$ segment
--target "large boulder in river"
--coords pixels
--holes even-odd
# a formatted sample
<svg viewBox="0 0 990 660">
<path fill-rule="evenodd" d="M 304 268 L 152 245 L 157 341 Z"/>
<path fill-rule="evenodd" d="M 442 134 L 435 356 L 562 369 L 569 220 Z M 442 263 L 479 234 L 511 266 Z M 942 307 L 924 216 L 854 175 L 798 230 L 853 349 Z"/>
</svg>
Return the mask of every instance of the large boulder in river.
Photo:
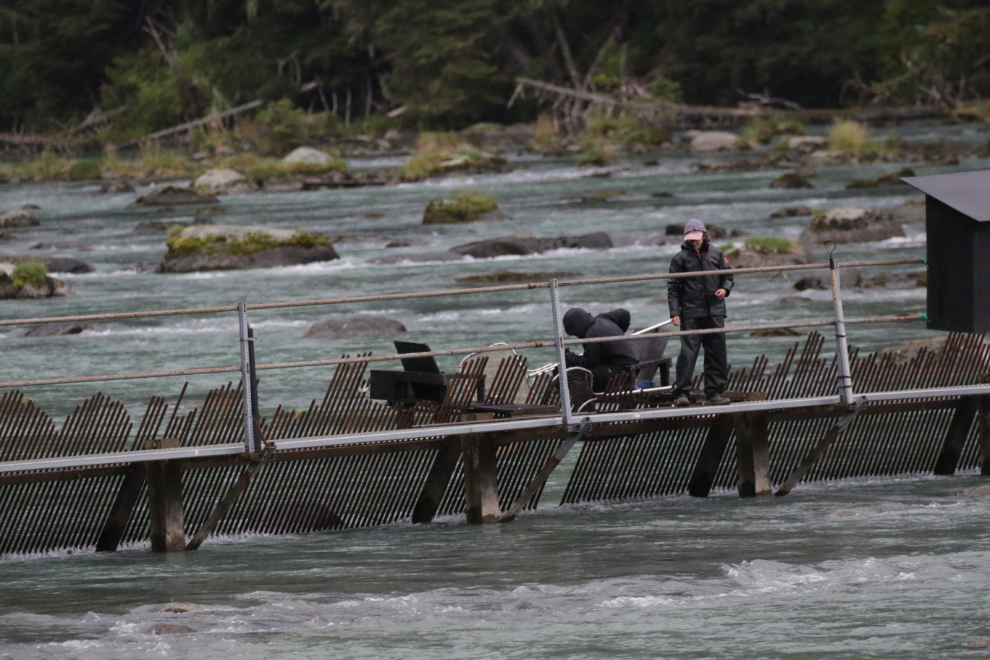
<svg viewBox="0 0 990 660">
<path fill-rule="evenodd" d="M 23 336 L 28 337 L 47 337 L 60 336 L 74 334 L 79 334 L 86 330 L 92 330 L 93 326 L 87 322 L 70 321 L 66 322 L 56 322 L 39 325 L 34 327 Z"/>
<path fill-rule="evenodd" d="M 206 205 L 217 204 L 219 200 L 213 196 L 200 194 L 191 189 L 173 186 L 165 186 L 154 190 L 134 201 L 133 206 L 165 206 L 194 204 L 199 205 Z"/>
<path fill-rule="evenodd" d="M 843 207 L 815 214 L 808 228 L 803 231 L 799 239 L 805 245 L 819 245 L 829 241 L 839 244 L 855 242 L 881 241 L 894 237 L 904 237 L 905 233 L 900 223 L 896 221 L 891 213 L 874 209 L 866 209 L 850 207 Z"/>
<path fill-rule="evenodd" d="M 62 281 L 48 275 L 46 267 L 42 264 L 37 262 L 24 262 L 16 264 L 0 259 L 0 299 L 35 299 L 66 296 L 72 294 L 71 289 Z"/>
<path fill-rule="evenodd" d="M 398 321 L 384 317 L 353 315 L 341 315 L 322 320 L 314 324 L 304 336 L 308 338 L 336 338 L 377 335 L 390 335 L 407 331 L 404 325 Z"/>
<path fill-rule="evenodd" d="M 214 195 L 225 194 L 241 194 L 255 191 L 258 187 L 241 173 L 231 169 L 215 169 L 208 171 L 195 179 L 193 186 L 198 193 Z"/>
<path fill-rule="evenodd" d="M 614 245 L 607 233 L 600 232 L 574 237 L 540 238 L 536 237 L 531 234 L 520 234 L 475 242 L 451 248 L 450 252 L 479 259 L 490 258 L 501 256 L 534 254 L 562 248 L 580 248 L 598 250 L 610 249 Z"/>
<path fill-rule="evenodd" d="M 0 262 L 9 263 L 15 265 L 34 263 L 43 265 L 49 273 L 54 272 L 61 273 L 82 274 L 94 272 L 94 268 L 86 262 L 80 260 L 64 257 L 53 257 L 49 258 L 33 256 L 11 255 L 0 255 Z"/>
<path fill-rule="evenodd" d="M 167 240 L 168 250 L 155 272 L 170 273 L 264 268 L 334 260 L 339 258 L 330 241 L 323 236 L 303 231 L 273 229 L 259 226 L 207 225 L 194 225 L 181 230 L 172 230 Z"/>
<path fill-rule="evenodd" d="M 282 163 L 298 163 L 316 165 L 326 165 L 334 162 L 334 158 L 330 155 L 314 148 L 302 146 L 295 149 L 282 159 Z"/>
<path fill-rule="evenodd" d="M 16 209 L 0 215 L 0 228 L 19 228 L 39 225 L 39 221 L 24 209 Z"/>
<path fill-rule="evenodd" d="M 726 253 L 726 257 L 730 262 L 733 268 L 750 268 L 807 264 L 812 262 L 812 254 L 810 250 L 795 242 L 780 237 L 752 237 L 746 241 L 743 247 L 734 249 Z"/>
<path fill-rule="evenodd" d="M 692 151 L 698 153 L 709 153 L 723 151 L 736 151 L 742 148 L 745 144 L 741 138 L 734 133 L 719 131 L 699 131 L 692 134 L 690 146 Z"/>
</svg>

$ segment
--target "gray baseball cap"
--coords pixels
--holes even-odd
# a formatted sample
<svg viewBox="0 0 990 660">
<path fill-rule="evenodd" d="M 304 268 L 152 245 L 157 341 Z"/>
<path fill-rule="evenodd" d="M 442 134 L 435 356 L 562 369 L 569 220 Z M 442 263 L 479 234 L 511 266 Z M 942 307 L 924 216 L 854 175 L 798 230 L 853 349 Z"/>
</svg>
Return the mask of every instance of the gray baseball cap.
<svg viewBox="0 0 990 660">
<path fill-rule="evenodd" d="M 701 240 L 703 237 L 703 233 L 707 231 L 704 224 L 701 220 L 695 219 L 689 219 L 685 225 L 684 232 L 684 240 Z"/>
</svg>

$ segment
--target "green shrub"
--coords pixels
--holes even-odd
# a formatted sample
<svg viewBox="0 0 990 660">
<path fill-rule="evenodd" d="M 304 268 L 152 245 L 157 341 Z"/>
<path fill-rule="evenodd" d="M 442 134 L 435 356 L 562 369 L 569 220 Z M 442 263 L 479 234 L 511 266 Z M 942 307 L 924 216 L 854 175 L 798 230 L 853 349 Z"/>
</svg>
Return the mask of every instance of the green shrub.
<svg viewBox="0 0 990 660">
<path fill-rule="evenodd" d="M 266 130 L 262 142 L 263 149 L 267 152 L 277 155 L 283 155 L 295 148 L 302 145 L 309 135 L 310 122 L 306 114 L 303 110 L 293 107 L 292 101 L 286 98 L 271 104 L 264 110 L 258 112 L 258 119 Z"/>
<path fill-rule="evenodd" d="M 400 167 L 400 174 L 405 181 L 418 181 L 426 178 L 434 173 L 472 168 L 497 170 L 505 163 L 504 159 L 480 151 L 469 145 L 456 133 L 422 132 L 418 139 L 416 153 Z M 455 161 L 445 166 L 450 161 Z"/>
<path fill-rule="evenodd" d="M 69 179 L 75 181 L 101 179 L 101 169 L 99 161 L 92 159 L 81 159 L 72 162 L 67 172 Z"/>
<path fill-rule="evenodd" d="M 774 138 L 787 135 L 798 136 L 806 135 L 802 122 L 776 117 L 751 117 L 747 123 L 746 132 L 747 139 L 762 144 L 769 144 Z"/>
<path fill-rule="evenodd" d="M 270 159 L 259 159 L 253 164 L 243 169 L 244 176 L 258 183 L 268 179 L 282 179 L 294 176 L 315 175 L 333 171 L 346 172 L 348 168 L 346 162 L 341 159 L 336 158 L 324 164 L 306 163 L 285 163 L 280 160 Z"/>
<path fill-rule="evenodd" d="M 58 180 L 66 178 L 71 164 L 70 160 L 57 155 L 51 150 L 46 148 L 37 157 L 20 162 L 12 168 L 13 174 L 18 176 L 36 181 L 47 181 Z"/>
<path fill-rule="evenodd" d="M 542 113 L 537 116 L 536 128 L 533 140 L 533 145 L 543 145 L 552 144 L 557 141 L 557 135 L 552 114 L 547 113 Z"/>
<path fill-rule="evenodd" d="M 140 151 L 141 164 L 146 173 L 156 176 L 181 176 L 191 174 L 201 169 L 196 163 L 186 156 L 179 153 L 163 150 L 157 142 L 142 144 Z"/>
<path fill-rule="evenodd" d="M 37 262 L 25 262 L 15 265 L 12 276 L 14 287 L 18 289 L 23 288 L 27 283 L 37 287 L 41 287 L 47 285 L 47 268 L 45 264 Z"/>
<path fill-rule="evenodd" d="M 851 121 L 837 121 L 830 130 L 829 137 L 829 145 L 831 149 L 845 153 L 859 155 L 869 138 L 866 127 L 857 122 Z"/>
<path fill-rule="evenodd" d="M 762 237 L 754 237 L 748 238 L 745 242 L 745 247 L 755 252 L 766 254 L 785 254 L 791 251 L 793 245 L 792 241 L 784 238 L 772 236 L 764 236 Z"/>
<path fill-rule="evenodd" d="M 601 166 L 613 164 L 619 161 L 613 150 L 605 146 L 592 146 L 582 153 L 578 160 L 578 165 L 593 166 Z"/>
<path fill-rule="evenodd" d="M 679 102 L 682 98 L 682 88 L 680 83 L 671 80 L 663 76 L 657 76 L 650 84 L 647 90 L 650 95 L 655 99 L 673 102 Z"/>
</svg>

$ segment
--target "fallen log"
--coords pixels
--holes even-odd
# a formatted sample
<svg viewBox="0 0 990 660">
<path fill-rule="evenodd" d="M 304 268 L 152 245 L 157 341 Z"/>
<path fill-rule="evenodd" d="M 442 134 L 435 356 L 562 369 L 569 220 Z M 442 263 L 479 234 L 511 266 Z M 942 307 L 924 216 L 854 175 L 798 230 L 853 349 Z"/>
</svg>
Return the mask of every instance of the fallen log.
<svg viewBox="0 0 990 660">
<path fill-rule="evenodd" d="M 161 130 L 131 141 L 127 143 L 128 145 L 135 144 L 145 141 L 154 140 L 189 131 L 195 128 L 202 126 L 261 107 L 265 102 L 259 99 L 221 112 L 211 114 L 196 120 L 191 121 L 166 129 Z"/>
</svg>

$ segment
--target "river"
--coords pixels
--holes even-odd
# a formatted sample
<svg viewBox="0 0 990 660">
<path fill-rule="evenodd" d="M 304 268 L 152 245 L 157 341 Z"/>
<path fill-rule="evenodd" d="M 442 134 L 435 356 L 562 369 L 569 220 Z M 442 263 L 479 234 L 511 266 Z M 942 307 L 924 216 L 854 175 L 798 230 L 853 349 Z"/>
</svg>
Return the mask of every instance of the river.
<svg viewBox="0 0 990 660">
<path fill-rule="evenodd" d="M 0 658 L 243 657 L 453 658 L 552 657 L 702 658 L 711 657 L 894 658 L 985 657 L 987 582 L 990 566 L 986 500 L 956 493 L 981 481 L 971 475 L 953 479 L 922 477 L 803 486 L 790 497 L 743 501 L 727 493 L 704 500 L 679 497 L 609 506 L 553 507 L 564 484 L 551 482 L 541 510 L 503 526 L 467 527 L 458 518 L 419 528 L 407 525 L 309 536 L 215 540 L 188 556 L 164 558 L 133 547 L 111 556 L 79 553 L 0 559 Z M 456 287 L 459 277 L 502 271 L 577 272 L 589 277 L 664 272 L 677 246 L 663 227 L 694 217 L 747 235 L 718 242 L 741 244 L 747 236 L 798 237 L 808 217 L 769 218 L 781 206 L 897 208 L 915 196 L 908 187 L 848 190 L 844 184 L 911 165 L 919 175 L 987 168 L 986 160 L 939 168 L 897 163 L 819 168 L 811 190 L 767 189 L 779 172 L 695 173 L 696 157 L 632 158 L 612 168 L 576 169 L 572 160 L 517 157 L 513 172 L 389 187 L 224 197 L 216 222 L 306 229 L 337 238 L 337 261 L 268 270 L 178 275 L 151 273 L 164 251 L 164 236 L 132 233 L 140 220 L 184 217 L 189 212 L 129 208 L 137 193 L 102 196 L 91 183 L 0 186 L 0 211 L 37 203 L 40 226 L 16 231 L 17 238 L 0 246 L 2 253 L 74 257 L 94 265 L 96 273 L 65 276 L 75 296 L 44 301 L 3 301 L 0 318 L 141 310 L 343 296 Z M 552 334 L 547 291 L 532 291 L 252 313 L 259 362 L 289 361 L 391 349 L 386 339 L 303 339 L 312 322 L 338 311 L 389 316 L 409 328 L 406 338 L 440 348 L 548 338 Z M 236 317 L 228 315 L 101 323 L 79 335 L 40 339 L 22 337 L 24 328 L 0 329 L 3 380 L 238 363 Z M 420 253 L 513 233 L 568 236 L 606 230 L 617 247 L 607 251 L 562 250 L 526 257 L 383 265 L 368 262 L 386 255 Z M 830 317 L 830 292 L 793 290 L 794 277 L 740 276 L 729 300 L 730 324 Z M 667 319 L 662 282 L 564 288 L 563 303 L 596 312 L 626 306 L 638 327 Z M 30 388 L 31 398 L 59 418 L 98 390 L 121 399 L 136 417 L 153 393 L 175 399 L 181 379 Z M 494 195 L 512 221 L 439 227 L 421 225 L 425 202 L 463 187 Z M 313 368 L 263 373 L 260 390 L 263 415 L 279 404 L 298 407 L 322 396 L 331 371 Z M 844 294 L 847 317 L 922 312 L 925 289 L 848 289 Z M 838 247 L 838 260 L 924 257 L 924 225 L 908 223 L 905 238 Z M 878 328 L 850 327 L 850 343 L 867 351 L 932 334 L 919 323 Z M 797 339 L 731 336 L 730 362 L 745 366 L 763 352 L 774 362 Z M 986 129 L 919 122 L 897 129 L 907 139 L 987 139 Z M 191 378 L 189 398 L 196 400 L 229 377 Z M 196 631 L 187 635 L 147 635 L 155 623 L 178 623 Z M 171 600 L 194 603 L 203 610 L 184 614 L 151 611 Z M 625 193 L 596 204 L 577 203 L 580 197 L 617 189 Z M 550 350 L 527 352 L 531 366 L 551 360 Z M 394 238 L 415 243 L 405 248 L 384 248 Z M 30 251 L 39 242 L 58 247 Z"/>
</svg>

